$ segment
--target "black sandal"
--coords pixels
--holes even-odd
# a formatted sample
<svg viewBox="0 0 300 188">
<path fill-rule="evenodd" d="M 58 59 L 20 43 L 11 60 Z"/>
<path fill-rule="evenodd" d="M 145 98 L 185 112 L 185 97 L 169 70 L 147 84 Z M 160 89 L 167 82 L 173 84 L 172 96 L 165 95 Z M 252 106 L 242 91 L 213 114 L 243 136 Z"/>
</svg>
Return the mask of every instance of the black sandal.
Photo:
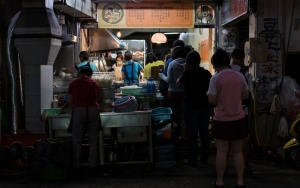
<svg viewBox="0 0 300 188">
<path fill-rule="evenodd" d="M 237 188 L 246 188 L 246 185 L 237 185 Z"/>
<path fill-rule="evenodd" d="M 212 183 L 212 185 L 213 187 L 218 188 L 224 188 L 224 185 L 217 185 L 215 181 Z"/>
</svg>

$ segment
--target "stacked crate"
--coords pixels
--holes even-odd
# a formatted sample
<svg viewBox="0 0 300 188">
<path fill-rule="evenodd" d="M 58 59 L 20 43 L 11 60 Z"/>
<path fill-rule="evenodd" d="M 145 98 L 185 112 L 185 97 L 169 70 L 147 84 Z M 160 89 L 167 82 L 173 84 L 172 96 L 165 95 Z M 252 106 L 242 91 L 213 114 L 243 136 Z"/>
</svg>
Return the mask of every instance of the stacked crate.
<svg viewBox="0 0 300 188">
<path fill-rule="evenodd" d="M 172 112 L 171 108 L 159 107 L 158 108 L 152 109 L 152 113 L 153 131 L 154 144 L 156 165 L 157 168 L 168 168 L 172 167 L 176 165 L 176 161 L 174 159 L 174 151 L 173 151 L 175 147 L 172 143 L 173 122 L 172 122 L 171 118 Z M 158 128 L 154 126 L 159 124 L 164 125 L 165 122 L 167 127 L 170 123 L 172 125 L 167 129 L 162 127 Z"/>
</svg>

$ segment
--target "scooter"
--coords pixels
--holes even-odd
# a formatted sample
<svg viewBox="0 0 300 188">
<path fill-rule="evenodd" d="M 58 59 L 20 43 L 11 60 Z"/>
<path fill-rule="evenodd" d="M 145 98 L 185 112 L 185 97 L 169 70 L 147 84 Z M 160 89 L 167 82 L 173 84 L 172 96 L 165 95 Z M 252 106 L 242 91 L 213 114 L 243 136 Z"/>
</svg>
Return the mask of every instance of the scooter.
<svg viewBox="0 0 300 188">
<path fill-rule="evenodd" d="M 291 165 L 293 169 L 300 170 L 300 143 L 300 113 L 292 124 L 289 131 L 293 139 L 292 139 L 286 143 L 283 147 L 284 150 L 285 148 L 285 157 L 287 162 Z"/>
</svg>

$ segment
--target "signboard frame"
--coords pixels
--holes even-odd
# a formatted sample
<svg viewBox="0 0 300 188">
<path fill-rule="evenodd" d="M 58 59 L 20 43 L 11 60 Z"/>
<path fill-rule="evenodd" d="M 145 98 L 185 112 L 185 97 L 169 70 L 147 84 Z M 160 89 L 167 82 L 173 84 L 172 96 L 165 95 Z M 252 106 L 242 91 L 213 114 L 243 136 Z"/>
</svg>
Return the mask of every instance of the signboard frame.
<svg viewBox="0 0 300 188">
<path fill-rule="evenodd" d="M 115 28 L 119 29 L 124 28 L 194 28 L 194 3 L 190 2 L 177 3 L 151 2 L 146 2 L 142 4 L 138 4 L 133 2 L 111 2 L 109 3 L 98 3 L 98 28 L 106 28 L 111 29 Z"/>
<path fill-rule="evenodd" d="M 221 26 L 231 26 L 242 20 L 246 19 L 248 17 L 249 9 L 249 0 L 223 0 L 221 10 Z"/>
</svg>

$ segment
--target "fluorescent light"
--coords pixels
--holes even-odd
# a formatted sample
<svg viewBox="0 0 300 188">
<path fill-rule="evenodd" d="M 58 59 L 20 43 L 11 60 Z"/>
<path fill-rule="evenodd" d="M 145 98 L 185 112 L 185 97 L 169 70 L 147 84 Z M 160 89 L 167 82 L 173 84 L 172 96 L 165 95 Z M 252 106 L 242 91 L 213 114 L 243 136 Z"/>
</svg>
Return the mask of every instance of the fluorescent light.
<svg viewBox="0 0 300 188">
<path fill-rule="evenodd" d="M 166 35 L 179 34 L 179 32 L 169 32 L 167 33 L 163 33 Z"/>
</svg>

